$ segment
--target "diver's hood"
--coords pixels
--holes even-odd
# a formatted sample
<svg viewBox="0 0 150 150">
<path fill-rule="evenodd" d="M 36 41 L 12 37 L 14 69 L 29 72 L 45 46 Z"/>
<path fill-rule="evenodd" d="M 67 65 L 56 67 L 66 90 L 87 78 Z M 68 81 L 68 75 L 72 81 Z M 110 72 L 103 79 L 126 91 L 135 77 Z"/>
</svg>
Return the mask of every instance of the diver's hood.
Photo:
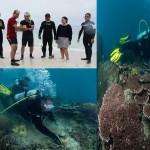
<svg viewBox="0 0 150 150">
<path fill-rule="evenodd" d="M 48 106 L 48 104 L 44 104 L 44 107 L 46 112 L 51 111 L 54 107 L 54 105 L 53 104 L 49 104 Z"/>
</svg>

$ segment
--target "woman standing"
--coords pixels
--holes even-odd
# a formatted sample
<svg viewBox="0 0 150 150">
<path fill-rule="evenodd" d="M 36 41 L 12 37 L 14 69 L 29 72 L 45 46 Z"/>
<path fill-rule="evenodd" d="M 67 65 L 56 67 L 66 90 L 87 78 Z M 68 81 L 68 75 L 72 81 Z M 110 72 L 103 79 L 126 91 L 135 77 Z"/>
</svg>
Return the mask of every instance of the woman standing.
<svg viewBox="0 0 150 150">
<path fill-rule="evenodd" d="M 58 48 L 60 48 L 60 51 L 62 59 L 64 59 L 64 55 L 66 56 L 66 60 L 69 60 L 68 47 L 71 43 L 72 37 L 72 29 L 71 25 L 68 24 L 68 18 L 64 16 L 61 20 L 62 24 L 59 25 L 57 29 L 56 43 L 58 44 Z"/>
</svg>

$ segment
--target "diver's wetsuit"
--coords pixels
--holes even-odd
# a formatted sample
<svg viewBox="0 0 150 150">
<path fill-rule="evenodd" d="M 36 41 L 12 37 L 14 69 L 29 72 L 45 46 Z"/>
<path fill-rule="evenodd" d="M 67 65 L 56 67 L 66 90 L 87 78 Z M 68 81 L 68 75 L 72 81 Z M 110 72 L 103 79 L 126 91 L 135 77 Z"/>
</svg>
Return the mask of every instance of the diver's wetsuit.
<svg viewBox="0 0 150 150">
<path fill-rule="evenodd" d="M 28 114 L 29 112 L 30 118 L 31 118 L 33 123 L 37 129 L 38 130 L 42 133 L 52 138 L 53 139 L 57 138 L 56 137 L 56 134 L 52 132 L 43 125 L 42 123 L 43 119 L 42 121 L 42 116 L 46 116 L 44 115 L 48 116 L 51 121 L 56 122 L 56 121 L 52 112 L 50 110 L 47 114 L 43 114 L 41 106 L 41 103 L 39 98 L 38 98 L 27 108 Z"/>
<path fill-rule="evenodd" d="M 44 118 L 46 117 L 44 116 L 48 116 L 48 118 L 52 121 L 56 123 L 56 121 L 52 112 L 53 111 L 50 111 L 46 112 L 46 113 L 42 111 L 41 103 L 41 99 L 40 101 L 41 97 L 40 96 L 36 96 L 38 97 L 34 100 L 27 100 L 25 106 L 26 104 L 26 110 L 23 112 L 27 115 L 29 116 L 27 117 L 30 117 L 37 130 L 38 130 L 45 135 L 53 139 L 56 144 L 60 145 L 61 143 L 61 142 L 58 135 L 52 132 L 47 128 L 42 124 L 44 123 L 42 123 Z"/>
<path fill-rule="evenodd" d="M 91 21 L 86 21 L 80 25 L 82 26 L 80 32 L 79 30 L 78 40 L 79 40 L 81 36 L 83 31 L 84 31 L 83 39 L 83 43 L 85 48 L 86 59 L 89 60 L 91 60 L 92 52 L 92 46 L 91 39 L 94 39 L 95 35 L 95 23 Z"/>
<path fill-rule="evenodd" d="M 144 36 L 140 39 L 135 41 L 131 41 L 124 44 L 120 45 L 121 49 L 121 52 L 125 53 L 126 50 L 130 50 L 133 51 L 133 52 L 135 55 L 143 58 L 147 61 L 149 61 L 150 59 L 150 33 L 148 34 L 145 36 Z"/>
<path fill-rule="evenodd" d="M 3 36 L 2 29 L 5 29 L 5 27 L 4 23 L 2 19 L 0 19 L 0 24 L 3 26 L 0 26 L 0 58 L 3 58 L 3 48 L 2 43 L 3 45 Z"/>
<path fill-rule="evenodd" d="M 39 30 L 39 37 L 41 36 L 42 30 L 44 30 L 43 33 L 43 45 L 42 50 L 44 58 L 46 54 L 46 46 L 48 42 L 49 48 L 49 56 L 52 56 L 52 51 L 53 47 L 52 49 L 53 37 L 53 33 L 54 35 L 54 40 L 56 40 L 56 30 L 55 23 L 52 21 L 46 22 L 48 21 L 43 21 L 41 24 L 41 26 Z"/>
<path fill-rule="evenodd" d="M 142 55 L 146 61 L 149 61 L 150 59 L 150 32 L 149 34 L 143 37 L 142 37 L 141 41 L 138 41 L 142 44 L 139 45 L 140 50 L 142 53 Z"/>
</svg>

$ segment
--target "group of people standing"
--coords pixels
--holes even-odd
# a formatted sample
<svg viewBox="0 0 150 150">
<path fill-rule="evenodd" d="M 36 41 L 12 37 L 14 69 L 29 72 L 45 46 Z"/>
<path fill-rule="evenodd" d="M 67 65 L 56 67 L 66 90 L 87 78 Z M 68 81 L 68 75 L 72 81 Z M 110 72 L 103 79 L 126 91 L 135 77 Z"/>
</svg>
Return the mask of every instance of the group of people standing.
<svg viewBox="0 0 150 150">
<path fill-rule="evenodd" d="M 11 59 L 11 65 L 15 66 L 19 66 L 20 65 L 16 62 L 24 59 L 24 53 L 27 42 L 30 49 L 30 58 L 33 59 L 33 55 L 34 39 L 33 35 L 34 25 L 34 21 L 30 19 L 30 13 L 28 12 L 27 11 L 24 15 L 24 20 L 21 21 L 19 27 L 16 20 L 19 16 L 20 12 L 17 10 L 15 10 L 12 17 L 8 19 L 7 28 L 7 39 L 11 47 L 11 51 L 10 55 Z M 53 46 L 52 48 L 53 39 L 55 40 L 57 44 L 60 49 L 61 57 L 63 60 L 65 56 L 67 61 L 68 60 L 69 60 L 68 48 L 71 43 L 72 39 L 72 28 L 70 24 L 68 24 L 68 18 L 64 16 L 61 20 L 62 24 L 60 24 L 56 30 L 55 22 L 51 21 L 51 17 L 49 13 L 45 13 L 45 21 L 42 22 L 39 31 L 38 37 L 41 39 L 41 35 L 43 31 L 42 41 L 43 45 L 42 46 L 42 51 L 43 55 L 40 57 L 42 58 L 46 57 L 46 47 L 48 42 L 49 48 L 49 58 L 54 58 L 54 55 L 52 54 Z M 80 37 L 84 31 L 83 40 L 83 45 L 84 43 L 86 57 L 85 58 L 81 58 L 81 60 L 87 60 L 87 63 L 91 63 L 92 50 L 92 46 L 94 42 L 95 32 L 95 23 L 91 21 L 90 22 L 91 14 L 86 12 L 85 17 L 85 21 L 80 25 L 82 26 L 78 36 L 78 42 L 80 41 Z M 18 31 L 22 31 L 23 32 L 22 37 L 21 58 L 20 60 L 15 59 L 15 53 L 16 55 L 18 41 L 17 40 L 17 36 L 16 32 Z M 3 55 L 3 48 L 2 44 L 3 42 L 3 38 L 2 29 L 6 29 L 4 23 L 2 19 L 0 19 L 0 58 L 4 58 Z"/>
</svg>

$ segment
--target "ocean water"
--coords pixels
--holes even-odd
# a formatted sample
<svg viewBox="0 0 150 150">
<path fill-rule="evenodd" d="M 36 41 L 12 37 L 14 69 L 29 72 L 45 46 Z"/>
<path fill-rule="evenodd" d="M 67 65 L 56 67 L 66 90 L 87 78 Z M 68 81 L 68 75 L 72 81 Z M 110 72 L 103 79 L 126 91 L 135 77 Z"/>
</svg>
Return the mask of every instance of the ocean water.
<svg viewBox="0 0 150 150">
<path fill-rule="evenodd" d="M 139 33 L 139 21 L 142 19 L 146 20 L 146 21 L 150 26 L 150 1 L 148 0 L 125 0 L 127 1 L 111 0 L 112 1 L 106 0 L 104 1 L 100 0 L 102 1 L 98 1 L 97 10 L 98 8 L 98 15 L 97 19 L 98 33 L 102 36 L 103 42 L 103 50 L 105 58 L 108 59 L 109 57 L 110 52 L 115 48 L 118 42 L 119 38 L 124 37 L 129 34 L 130 34 L 132 39 L 136 41 L 136 38 Z M 147 26 L 143 22 L 141 25 L 141 31 L 147 30 Z"/>
<path fill-rule="evenodd" d="M 84 51 L 84 46 L 82 40 L 83 34 L 80 39 L 80 43 L 77 43 L 78 35 L 79 32 L 81 28 L 80 26 L 72 26 L 73 34 L 72 38 L 72 42 L 70 46 L 69 45 L 69 49 L 77 51 Z M 34 34 L 34 45 L 38 47 L 41 47 L 42 43 L 42 40 L 38 39 L 38 36 L 39 28 L 35 27 Z M 22 34 L 22 32 L 18 32 L 17 34 L 18 40 L 18 44 L 21 44 Z M 5 39 L 6 35 L 6 29 L 4 32 L 4 49 L 6 45 L 7 47 L 9 44 L 6 38 Z M 96 43 L 97 41 L 95 37 L 95 42 L 93 46 L 93 50 L 94 52 L 98 51 L 96 49 Z M 53 43 L 53 48 L 59 49 L 57 47 L 57 45 L 55 41 L 54 40 Z"/>
<path fill-rule="evenodd" d="M 18 78 L 23 78 L 24 76 L 28 76 L 31 80 L 30 85 L 31 89 L 38 88 L 36 89 L 41 89 L 44 93 L 49 95 L 53 97 L 57 102 L 57 98 L 61 99 L 62 103 L 85 102 L 91 102 L 96 103 L 96 70 L 94 69 L 1 69 L 0 72 L 0 83 L 5 85 L 7 87 L 11 86 L 14 80 Z"/>
<path fill-rule="evenodd" d="M 12 104 L 14 104 L 12 100 L 9 96 L 4 96 L 4 94 L 0 93 L 0 149 L 4 149 L 7 141 L 11 143 L 6 145 L 10 150 L 25 149 L 31 150 L 33 149 L 37 150 L 40 149 L 49 150 L 47 149 L 56 150 L 62 150 L 66 149 L 75 150 L 96 150 L 97 144 L 97 135 L 96 130 L 97 126 L 96 99 L 96 69 L 41 69 L 0 69 L 0 84 L 2 84 L 8 88 L 12 85 L 15 79 L 20 78 L 20 79 L 26 76 L 30 78 L 29 89 L 37 89 L 41 91 L 43 95 L 48 95 L 53 98 L 54 110 L 52 111 L 57 123 L 57 125 L 47 117 L 49 116 L 41 117 L 42 121 L 42 126 L 38 131 L 32 120 L 29 112 L 25 118 L 20 114 L 22 114 L 19 110 L 24 110 L 28 111 L 27 106 L 27 101 L 17 103 L 13 106 Z M 53 137 L 42 134 L 39 130 L 45 130 L 44 126 L 52 132 L 58 135 L 62 143 L 61 145 L 56 145 Z M 39 127 L 40 125 L 39 118 L 36 122 Z M 32 107 L 34 105 L 29 105 Z"/>
<path fill-rule="evenodd" d="M 99 109 L 98 113 L 99 119 L 99 130 L 98 132 L 100 135 L 98 150 L 143 150 L 141 149 L 149 150 L 150 148 L 150 93 L 149 95 L 150 87 L 150 32 L 148 32 L 150 25 L 150 0 L 128 0 L 124 1 L 116 0 L 106 0 L 104 1 L 98 1 L 98 70 L 98 74 L 97 72 L 98 80 L 98 105 Z M 119 44 L 119 39 L 128 35 L 132 36 L 131 37 L 130 41 L 124 43 L 126 44 Z M 110 55 L 114 49 L 118 48 L 122 54 L 120 59 L 115 51 L 114 51 L 110 60 Z M 137 40 L 137 36 L 145 31 L 149 33 Z M 118 57 L 118 61 L 109 61 L 114 58 L 114 60 Z"/>
</svg>

